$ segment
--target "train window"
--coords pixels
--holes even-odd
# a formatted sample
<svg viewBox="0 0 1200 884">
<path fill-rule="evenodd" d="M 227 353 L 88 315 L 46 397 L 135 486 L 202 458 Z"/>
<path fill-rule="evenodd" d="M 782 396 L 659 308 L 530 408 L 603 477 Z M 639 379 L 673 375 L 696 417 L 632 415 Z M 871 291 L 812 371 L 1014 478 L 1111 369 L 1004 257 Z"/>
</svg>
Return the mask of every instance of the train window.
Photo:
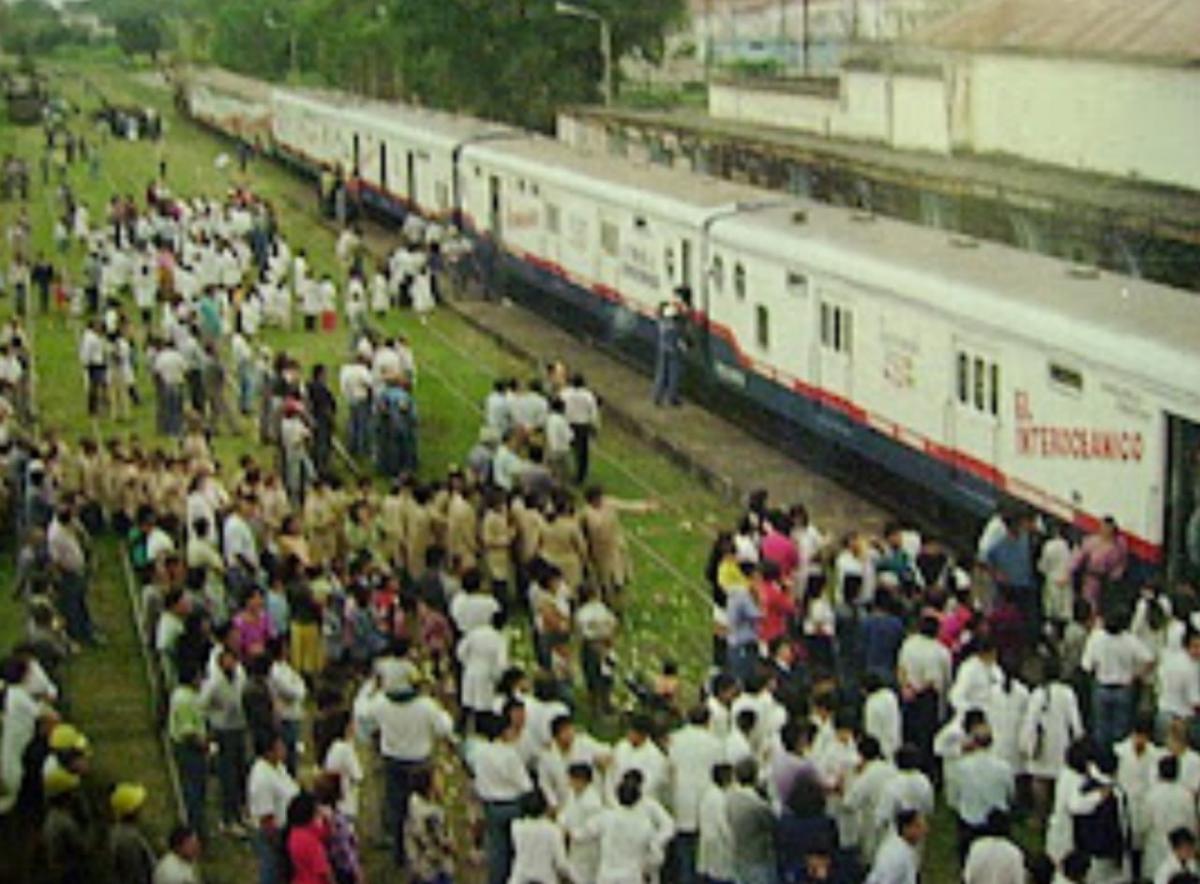
<svg viewBox="0 0 1200 884">
<path fill-rule="evenodd" d="M 531 191 L 532 195 L 536 197 L 540 195 L 540 187 L 536 184 L 532 184 Z"/>
<path fill-rule="evenodd" d="M 999 416 L 999 397 L 1000 375 L 999 365 L 993 362 L 990 366 L 989 411 L 992 416 Z"/>
<path fill-rule="evenodd" d="M 436 203 L 439 211 L 445 211 L 450 208 L 449 201 L 449 189 L 447 184 L 443 182 L 438 182 L 435 186 L 435 193 Z"/>
<path fill-rule="evenodd" d="M 959 351 L 957 358 L 957 394 L 960 403 L 964 405 L 968 404 L 969 398 L 969 359 L 966 353 Z"/>
<path fill-rule="evenodd" d="M 985 364 L 983 359 L 979 357 L 975 357 L 974 362 L 973 378 L 974 382 L 973 387 L 973 399 L 974 407 L 981 412 L 985 409 L 985 386 L 986 382 L 984 366 Z"/>
<path fill-rule="evenodd" d="M 522 178 L 518 180 L 518 189 L 520 193 L 525 193 L 527 188 L 527 184 L 526 180 Z"/>
<path fill-rule="evenodd" d="M 605 221 L 600 224 L 600 242 L 602 251 L 607 255 L 611 257 L 616 257 L 619 253 L 619 227 L 614 223 Z"/>
<path fill-rule="evenodd" d="M 719 294 L 723 292 L 724 288 L 724 263 L 722 257 L 718 255 L 713 257 L 712 266 L 712 279 L 714 291 Z"/>
<path fill-rule="evenodd" d="M 808 279 L 805 274 L 793 271 L 788 271 L 786 278 L 786 287 L 789 294 L 795 297 L 806 297 L 808 293 Z"/>
<path fill-rule="evenodd" d="M 1058 363 L 1050 362 L 1049 367 L 1049 374 L 1052 385 L 1073 393 L 1083 393 L 1083 376 L 1080 371 Z"/>
<path fill-rule="evenodd" d="M 640 232 L 646 232 L 648 229 L 648 224 L 647 219 L 643 216 L 636 216 L 634 220 L 634 228 Z"/>
<path fill-rule="evenodd" d="M 545 203 L 545 210 L 546 228 L 549 233 L 557 235 L 560 231 L 561 224 L 560 211 L 559 206 L 549 203 Z"/>
<path fill-rule="evenodd" d="M 765 306 L 759 305 L 756 309 L 756 337 L 758 345 L 763 351 L 769 349 L 770 343 L 770 337 L 769 314 L 768 310 Z"/>
<path fill-rule="evenodd" d="M 831 327 L 831 309 L 828 303 L 823 302 L 821 305 L 821 342 L 823 346 L 830 347 L 832 338 Z"/>
<path fill-rule="evenodd" d="M 733 277 L 734 289 L 735 293 L 739 300 L 744 299 L 746 295 L 746 291 L 747 283 L 745 266 L 740 262 L 735 264 Z"/>
<path fill-rule="evenodd" d="M 847 308 L 843 308 L 839 311 L 842 315 L 842 322 L 843 328 L 840 352 L 847 354 L 853 353 L 853 313 Z"/>
<path fill-rule="evenodd" d="M 853 351 L 853 315 L 849 308 L 842 307 L 823 301 L 821 305 L 821 340 L 822 346 L 835 352 L 848 355 Z"/>
</svg>

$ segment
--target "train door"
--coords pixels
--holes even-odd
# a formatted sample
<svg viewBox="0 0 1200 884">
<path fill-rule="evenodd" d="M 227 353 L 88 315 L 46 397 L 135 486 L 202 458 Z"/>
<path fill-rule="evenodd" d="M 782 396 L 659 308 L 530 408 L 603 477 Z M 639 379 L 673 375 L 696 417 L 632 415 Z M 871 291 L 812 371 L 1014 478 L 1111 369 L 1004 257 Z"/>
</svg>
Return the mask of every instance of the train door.
<svg viewBox="0 0 1200 884">
<path fill-rule="evenodd" d="M 817 344 L 816 376 L 819 385 L 824 391 L 842 399 L 852 399 L 853 360 L 856 347 L 855 313 L 849 301 L 824 289 L 819 302 L 819 336 Z"/>
<path fill-rule="evenodd" d="M 601 214 L 599 222 L 600 246 L 598 254 L 597 281 L 609 289 L 614 291 L 618 290 L 618 281 L 621 247 L 621 232 L 619 223 L 614 217 Z"/>
<path fill-rule="evenodd" d="M 947 442 L 959 454 L 992 467 L 997 463 L 998 447 L 1001 425 L 1001 368 L 998 358 L 994 352 L 973 342 L 956 339 L 954 348 L 953 391 L 948 411 Z"/>
<path fill-rule="evenodd" d="M 417 184 L 416 157 L 413 151 L 407 151 L 406 183 L 407 189 L 406 195 L 409 201 L 414 208 L 419 208 L 419 203 L 417 189 Z"/>
<path fill-rule="evenodd" d="M 1167 493 L 1164 517 L 1166 549 L 1165 557 L 1168 585 L 1186 579 L 1200 579 L 1200 424 L 1181 417 L 1167 415 Z"/>
<path fill-rule="evenodd" d="M 351 172 L 356 175 L 360 172 L 360 158 L 361 150 L 360 137 L 358 133 L 354 133 L 352 139 L 352 153 Z"/>
<path fill-rule="evenodd" d="M 388 189 L 388 147 L 386 142 L 381 140 L 379 148 L 379 178 L 380 188 L 386 193 Z"/>
<path fill-rule="evenodd" d="M 489 176 L 489 223 L 488 230 L 493 239 L 499 241 L 503 238 L 502 201 L 502 193 L 501 180 L 498 175 Z"/>
</svg>

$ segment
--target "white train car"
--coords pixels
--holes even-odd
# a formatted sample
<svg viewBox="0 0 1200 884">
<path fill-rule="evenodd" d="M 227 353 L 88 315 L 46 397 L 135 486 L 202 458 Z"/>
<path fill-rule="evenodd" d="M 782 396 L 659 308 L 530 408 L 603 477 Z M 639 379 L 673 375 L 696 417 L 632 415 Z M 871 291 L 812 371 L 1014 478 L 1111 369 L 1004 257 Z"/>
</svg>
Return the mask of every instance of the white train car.
<svg viewBox="0 0 1200 884">
<path fill-rule="evenodd" d="M 376 210 L 400 215 L 412 209 L 428 216 L 451 217 L 457 205 L 456 159 L 465 144 L 501 138 L 525 138 L 524 133 L 500 125 L 422 109 L 366 101 L 332 93 L 297 94 L 284 90 L 275 90 L 275 146 L 311 173 L 337 166 L 361 182 L 365 202 Z"/>
<path fill-rule="evenodd" d="M 714 375 L 768 407 L 833 438 L 972 511 L 981 512 L 1001 493 L 1024 500 L 1088 531 L 1106 514 L 1117 518 L 1138 557 L 1158 562 L 1169 539 L 1182 531 L 1182 514 L 1171 488 L 1186 479 L 1192 454 L 1200 443 L 1200 303 L 1189 293 L 1073 266 L 1057 260 L 826 206 L 809 205 L 740 214 L 714 223 L 705 310 L 712 324 Z"/>
<path fill-rule="evenodd" d="M 182 84 L 188 113 L 192 118 L 224 133 L 251 143 L 264 144 L 270 140 L 272 115 L 271 89 L 267 84 L 215 68 L 189 68 L 182 74 Z"/>
<path fill-rule="evenodd" d="M 531 283 L 600 320 L 596 326 L 617 334 L 652 333 L 651 316 L 679 287 L 694 289 L 702 266 L 706 227 L 716 218 L 741 211 L 743 206 L 763 201 L 778 203 L 785 198 L 751 187 L 656 166 L 632 164 L 606 156 L 584 155 L 548 138 L 468 144 L 460 157 L 461 215 L 464 226 L 497 246 L 510 267 Z M 545 298 L 538 304 L 552 306 Z"/>
</svg>

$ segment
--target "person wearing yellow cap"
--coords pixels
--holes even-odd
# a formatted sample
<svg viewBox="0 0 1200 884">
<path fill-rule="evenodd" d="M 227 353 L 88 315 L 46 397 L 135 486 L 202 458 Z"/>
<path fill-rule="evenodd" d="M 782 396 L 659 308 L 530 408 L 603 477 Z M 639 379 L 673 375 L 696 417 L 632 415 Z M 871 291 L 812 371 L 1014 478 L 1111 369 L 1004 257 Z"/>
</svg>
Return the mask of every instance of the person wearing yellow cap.
<svg viewBox="0 0 1200 884">
<path fill-rule="evenodd" d="M 113 814 L 114 822 L 109 834 L 108 848 L 116 880 L 127 884 L 152 884 L 156 858 L 152 849 L 138 825 L 138 818 L 147 796 L 147 790 L 143 785 L 135 783 L 121 783 L 114 788 L 110 796 L 110 806 Z"/>
<path fill-rule="evenodd" d="M 44 795 L 47 801 L 47 813 L 41 830 L 46 862 L 46 876 L 43 880 L 57 884 L 80 884 L 90 879 L 87 860 L 88 838 L 79 813 L 77 794 L 81 781 L 79 776 L 60 766 L 46 772 L 43 782 Z"/>
</svg>

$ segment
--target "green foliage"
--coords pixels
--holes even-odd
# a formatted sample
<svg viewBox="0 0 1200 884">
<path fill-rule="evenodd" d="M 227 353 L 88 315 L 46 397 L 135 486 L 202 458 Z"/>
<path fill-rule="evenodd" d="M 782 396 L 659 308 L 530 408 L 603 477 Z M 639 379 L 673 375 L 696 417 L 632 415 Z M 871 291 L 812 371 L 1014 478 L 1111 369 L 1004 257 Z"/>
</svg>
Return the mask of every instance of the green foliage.
<svg viewBox="0 0 1200 884">
<path fill-rule="evenodd" d="M 600 100 L 603 66 L 598 23 L 555 13 L 553 0 L 268 0 L 252 4 L 239 0 L 212 0 L 202 5 L 191 0 L 176 0 L 177 9 L 187 8 L 190 22 L 203 21 L 209 36 L 206 55 L 215 63 L 258 77 L 280 80 L 303 71 L 303 79 L 379 97 L 400 99 L 549 130 L 561 105 Z M 602 14 L 612 23 L 614 48 L 618 57 L 636 50 L 649 59 L 662 57 L 664 33 L 683 16 L 683 0 L 579 0 L 578 4 Z M 148 4 L 152 0 L 119 0 Z"/>
<path fill-rule="evenodd" d="M 52 51 L 61 45 L 72 42 L 86 42 L 88 38 L 86 32 L 64 25 L 57 11 L 44 0 L 21 0 L 11 5 L 0 4 L 3 14 L 0 18 L 0 49 L 22 56 L 41 55 Z"/>
</svg>

